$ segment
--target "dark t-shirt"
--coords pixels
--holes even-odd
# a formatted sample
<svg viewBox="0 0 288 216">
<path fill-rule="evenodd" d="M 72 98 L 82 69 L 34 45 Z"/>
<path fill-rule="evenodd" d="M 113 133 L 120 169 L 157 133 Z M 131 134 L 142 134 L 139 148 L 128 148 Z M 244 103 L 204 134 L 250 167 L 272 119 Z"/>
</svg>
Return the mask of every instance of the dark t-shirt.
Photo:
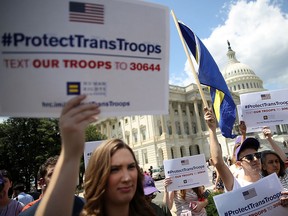
<svg viewBox="0 0 288 216">
<path fill-rule="evenodd" d="M 154 210 L 156 214 L 156 216 L 172 216 L 172 215 L 168 207 L 166 207 L 168 206 L 162 203 L 156 203 L 156 204 L 152 202 L 151 201 L 151 206 Z"/>
<path fill-rule="evenodd" d="M 85 200 L 83 198 L 76 196 L 75 195 L 73 208 L 72 215 L 73 216 L 79 216 L 84 206 Z M 41 200 L 40 200 L 26 210 L 20 213 L 18 216 L 34 216 L 36 212 L 38 206 Z"/>
</svg>

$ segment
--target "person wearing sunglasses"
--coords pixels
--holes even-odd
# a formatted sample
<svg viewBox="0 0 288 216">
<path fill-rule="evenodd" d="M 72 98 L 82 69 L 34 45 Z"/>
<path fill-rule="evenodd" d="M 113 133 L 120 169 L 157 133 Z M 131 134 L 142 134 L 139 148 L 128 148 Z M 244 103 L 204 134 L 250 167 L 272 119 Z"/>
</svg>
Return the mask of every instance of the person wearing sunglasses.
<svg viewBox="0 0 288 216">
<path fill-rule="evenodd" d="M 234 185 L 233 189 L 237 189 L 237 188 L 245 186 L 257 181 L 261 178 L 261 164 L 260 157 L 261 159 L 261 154 L 258 150 L 260 146 L 260 144 L 258 140 L 254 138 L 250 137 L 245 139 L 241 145 L 237 148 L 235 153 L 236 157 L 236 163 L 238 167 L 242 167 L 244 173 L 241 177 L 240 179 L 238 176 L 237 180 L 238 180 Z M 239 184 L 236 183 L 238 182 Z"/>
<path fill-rule="evenodd" d="M 154 181 L 152 177 L 147 175 L 144 175 L 144 180 L 143 184 L 145 197 L 146 200 L 154 210 L 157 216 L 172 216 L 172 215 L 168 207 L 163 203 L 155 203 L 151 201 L 156 198 L 158 191 L 160 194 L 160 192 L 156 187 Z"/>
<path fill-rule="evenodd" d="M 236 163 L 242 167 L 244 173 L 242 178 L 235 178 L 229 168 L 226 166 L 222 157 L 222 151 L 219 145 L 216 132 L 217 124 L 216 117 L 211 108 L 205 107 L 204 110 L 204 118 L 206 122 L 209 129 L 210 150 L 212 159 L 216 168 L 218 169 L 219 174 L 223 181 L 226 189 L 228 191 L 236 190 L 240 188 L 251 184 L 257 181 L 261 178 L 261 162 L 260 160 L 261 156 L 258 152 L 260 145 L 259 141 L 254 138 L 246 138 L 242 143 L 236 150 Z M 288 191 L 282 193 L 281 202 L 282 206 L 288 206 Z"/>
</svg>

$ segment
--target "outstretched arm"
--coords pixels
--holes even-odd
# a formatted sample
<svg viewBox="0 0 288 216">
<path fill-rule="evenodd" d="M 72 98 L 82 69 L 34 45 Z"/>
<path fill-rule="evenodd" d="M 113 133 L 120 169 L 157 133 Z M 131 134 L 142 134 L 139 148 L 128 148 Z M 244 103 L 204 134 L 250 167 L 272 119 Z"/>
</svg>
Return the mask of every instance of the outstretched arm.
<svg viewBox="0 0 288 216">
<path fill-rule="evenodd" d="M 262 131 L 265 137 L 275 152 L 279 155 L 283 162 L 287 161 L 286 160 L 286 156 L 285 153 L 275 142 L 272 137 L 272 135 L 271 131 L 269 127 L 263 127 L 263 130 Z"/>
<path fill-rule="evenodd" d="M 87 96 L 81 95 L 69 100 L 63 108 L 59 122 L 62 146 L 61 147 L 61 152 L 53 173 L 51 180 L 39 206 L 35 215 L 41 216 L 50 215 L 72 215 L 73 204 L 74 200 L 74 194 L 77 182 L 78 172 L 80 163 L 80 159 L 84 149 L 85 139 L 85 128 L 91 123 L 95 121 L 97 116 L 100 112 L 97 105 L 93 104 L 80 104 Z"/>
<path fill-rule="evenodd" d="M 173 205 L 174 199 L 174 191 L 172 191 L 168 192 L 167 190 L 167 186 L 171 184 L 172 182 L 171 178 L 167 177 L 169 178 L 165 178 L 164 181 L 164 190 L 165 188 L 163 199 L 163 203 L 164 203 L 168 206 L 169 210 L 171 210 Z"/>
<path fill-rule="evenodd" d="M 246 133 L 247 129 L 246 125 L 244 121 L 240 121 L 239 129 L 241 134 L 241 145 L 246 138 Z"/>
<path fill-rule="evenodd" d="M 234 178 L 230 170 L 226 165 L 222 157 L 222 151 L 219 144 L 216 133 L 216 119 L 214 114 L 211 108 L 210 109 L 206 107 L 205 106 L 204 111 L 205 112 L 204 117 L 205 119 L 209 129 L 209 135 L 210 145 L 211 157 L 214 164 L 214 165 L 218 171 L 227 191 L 231 191 L 233 189 L 234 179 Z"/>
</svg>

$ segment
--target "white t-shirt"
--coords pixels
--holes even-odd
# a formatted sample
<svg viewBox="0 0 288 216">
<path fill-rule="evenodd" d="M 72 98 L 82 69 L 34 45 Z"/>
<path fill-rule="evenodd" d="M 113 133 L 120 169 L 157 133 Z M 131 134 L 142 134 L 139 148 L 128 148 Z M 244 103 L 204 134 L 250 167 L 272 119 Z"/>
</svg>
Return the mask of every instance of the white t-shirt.
<svg viewBox="0 0 288 216">
<path fill-rule="evenodd" d="M 236 190 L 240 188 L 251 184 L 255 182 L 251 182 L 247 181 L 242 178 L 235 178 L 234 176 L 234 181 L 232 190 Z"/>
</svg>

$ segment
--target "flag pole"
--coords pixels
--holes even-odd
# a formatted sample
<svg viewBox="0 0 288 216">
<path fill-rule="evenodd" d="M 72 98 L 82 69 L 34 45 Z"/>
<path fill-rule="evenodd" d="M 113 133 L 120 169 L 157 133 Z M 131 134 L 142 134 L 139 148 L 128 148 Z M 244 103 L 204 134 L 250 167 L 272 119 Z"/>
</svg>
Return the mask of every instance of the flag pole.
<svg viewBox="0 0 288 216">
<path fill-rule="evenodd" d="M 204 107 L 208 107 L 208 104 L 206 99 L 202 88 L 197 74 L 195 70 L 194 65 L 191 58 L 190 54 L 187 48 L 186 42 L 185 42 L 181 31 L 178 22 L 178 20 L 175 15 L 173 11 L 174 10 L 171 10 L 171 14 L 172 16 L 176 27 L 180 38 L 184 49 L 189 63 L 192 70 L 192 73 L 193 75 L 200 93 L 202 101 L 203 101 Z"/>
</svg>

